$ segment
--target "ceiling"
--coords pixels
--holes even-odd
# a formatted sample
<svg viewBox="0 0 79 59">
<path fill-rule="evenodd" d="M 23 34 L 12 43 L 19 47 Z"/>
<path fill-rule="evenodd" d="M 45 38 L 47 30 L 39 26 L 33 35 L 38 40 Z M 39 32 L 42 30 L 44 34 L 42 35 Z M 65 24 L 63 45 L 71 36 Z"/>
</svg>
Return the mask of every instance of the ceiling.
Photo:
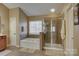
<svg viewBox="0 0 79 59">
<path fill-rule="evenodd" d="M 55 13 L 60 13 L 65 5 L 67 4 L 63 3 L 5 3 L 3 4 L 9 8 L 9 9 L 19 7 L 29 16 L 34 16 L 45 15 L 52 14 L 52 12 L 50 12 L 50 9 L 55 8 L 56 12 L 55 10 Z"/>
</svg>

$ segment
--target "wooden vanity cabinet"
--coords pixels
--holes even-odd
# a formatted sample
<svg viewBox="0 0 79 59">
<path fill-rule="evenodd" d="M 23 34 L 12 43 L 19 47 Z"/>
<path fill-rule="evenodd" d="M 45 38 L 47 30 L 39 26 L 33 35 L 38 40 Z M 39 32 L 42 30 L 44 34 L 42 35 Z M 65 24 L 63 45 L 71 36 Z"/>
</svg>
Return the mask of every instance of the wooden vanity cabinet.
<svg viewBox="0 0 79 59">
<path fill-rule="evenodd" d="M 6 36 L 0 36 L 0 51 L 4 50 L 5 48 L 6 50 Z"/>
</svg>

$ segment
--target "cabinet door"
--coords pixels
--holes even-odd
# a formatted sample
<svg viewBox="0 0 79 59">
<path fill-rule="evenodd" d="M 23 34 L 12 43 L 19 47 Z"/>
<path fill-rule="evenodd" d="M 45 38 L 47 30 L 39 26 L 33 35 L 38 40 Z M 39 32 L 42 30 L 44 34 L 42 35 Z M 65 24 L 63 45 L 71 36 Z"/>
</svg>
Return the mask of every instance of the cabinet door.
<svg viewBox="0 0 79 59">
<path fill-rule="evenodd" d="M 2 39 L 0 39 L 0 50 L 4 49 L 4 40 Z"/>
<path fill-rule="evenodd" d="M 7 48 L 6 47 L 6 36 L 1 36 L 0 39 L 0 50 Z"/>
</svg>

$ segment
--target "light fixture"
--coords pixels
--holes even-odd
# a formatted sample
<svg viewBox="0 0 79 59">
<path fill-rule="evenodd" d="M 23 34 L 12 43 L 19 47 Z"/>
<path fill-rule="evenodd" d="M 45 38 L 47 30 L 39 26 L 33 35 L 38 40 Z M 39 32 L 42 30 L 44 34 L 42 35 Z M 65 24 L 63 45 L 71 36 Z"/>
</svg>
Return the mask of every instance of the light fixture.
<svg viewBox="0 0 79 59">
<path fill-rule="evenodd" d="M 52 12 L 55 12 L 55 9 L 53 8 L 49 10 Z"/>
</svg>

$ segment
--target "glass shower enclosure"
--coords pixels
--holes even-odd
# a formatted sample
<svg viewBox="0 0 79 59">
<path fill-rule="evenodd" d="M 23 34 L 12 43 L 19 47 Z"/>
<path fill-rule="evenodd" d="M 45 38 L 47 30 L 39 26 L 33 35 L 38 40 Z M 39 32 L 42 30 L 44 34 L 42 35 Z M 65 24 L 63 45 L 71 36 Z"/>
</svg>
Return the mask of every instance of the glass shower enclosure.
<svg viewBox="0 0 79 59">
<path fill-rule="evenodd" d="M 60 21 L 55 20 L 57 19 L 51 18 L 46 19 L 48 18 L 44 19 L 43 20 L 43 31 L 45 35 L 45 47 L 51 48 L 49 47 L 53 48 L 54 47 L 62 47 L 62 40 L 60 35 L 61 25 L 61 21 L 59 20 Z"/>
</svg>

